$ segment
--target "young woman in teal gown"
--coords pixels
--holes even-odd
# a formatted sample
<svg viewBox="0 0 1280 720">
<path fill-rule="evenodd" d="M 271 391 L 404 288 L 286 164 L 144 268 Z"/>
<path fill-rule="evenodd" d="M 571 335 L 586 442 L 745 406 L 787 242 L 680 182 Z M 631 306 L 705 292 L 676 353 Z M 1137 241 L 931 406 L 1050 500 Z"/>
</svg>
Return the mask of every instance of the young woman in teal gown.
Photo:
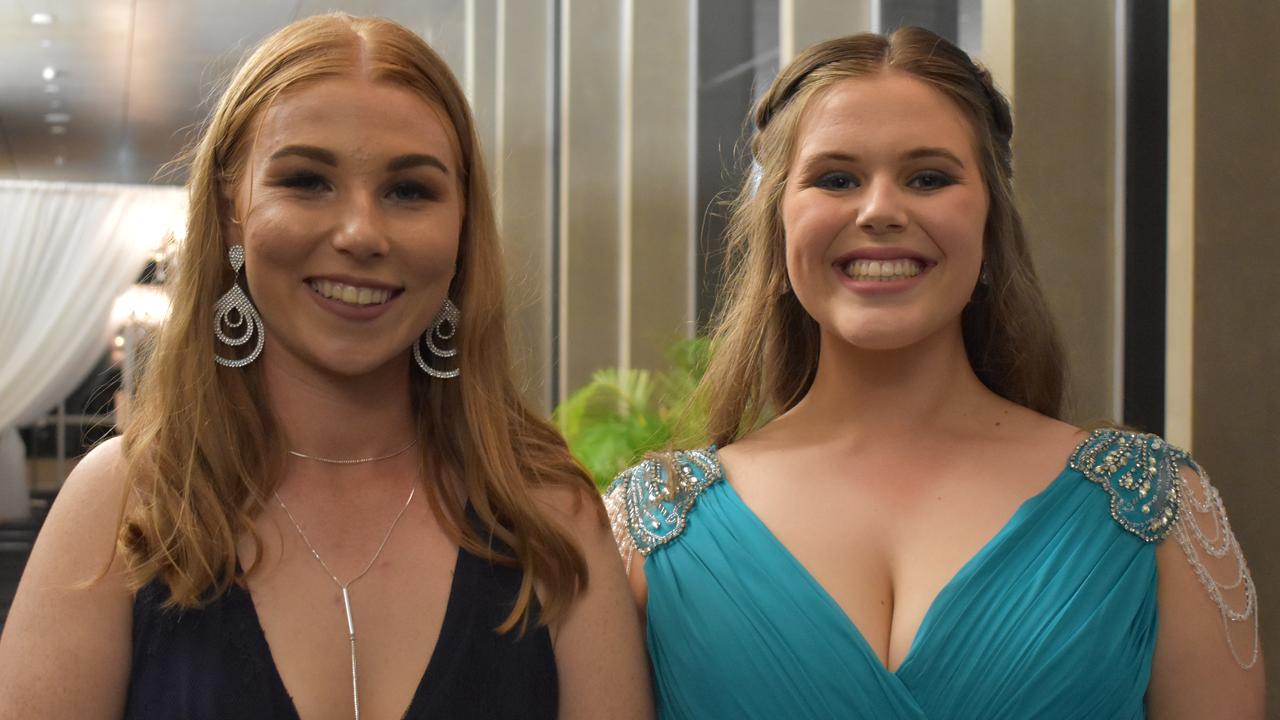
<svg viewBox="0 0 1280 720">
<path fill-rule="evenodd" d="M 622 473 L 605 497 L 646 627 L 661 718 L 1261 718 L 1264 690 L 1254 587 L 1217 493 L 1191 456 L 1153 436 L 1108 427 L 1088 432 L 1061 421 L 1064 369 L 1060 349 L 1012 198 L 1010 109 L 987 73 L 958 48 L 925 30 L 907 28 L 886 37 L 867 33 L 811 47 L 784 69 L 753 110 L 755 174 L 737 198 L 731 221 L 730 274 L 714 340 L 714 356 L 697 401 L 708 412 L 710 447 L 653 457 Z"/>
</svg>

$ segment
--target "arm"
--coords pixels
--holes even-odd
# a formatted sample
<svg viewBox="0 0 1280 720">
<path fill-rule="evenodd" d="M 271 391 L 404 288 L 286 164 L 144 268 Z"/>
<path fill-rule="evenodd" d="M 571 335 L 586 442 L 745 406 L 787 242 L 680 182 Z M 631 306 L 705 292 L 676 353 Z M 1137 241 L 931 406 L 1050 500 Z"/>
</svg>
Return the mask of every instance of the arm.
<svg viewBox="0 0 1280 720">
<path fill-rule="evenodd" d="M 589 574 L 588 589 L 578 597 L 569 613 L 552 631 L 560 683 L 561 719 L 568 720 L 606 718 L 623 720 L 652 718 L 654 714 L 648 663 L 640 629 L 628 589 L 628 581 L 608 526 L 602 522 L 598 496 L 572 498 L 569 491 L 553 491 L 553 514 L 559 518 L 584 555 Z"/>
<path fill-rule="evenodd" d="M 1157 550 L 1158 593 L 1158 625 L 1156 649 L 1147 697 L 1148 710 L 1153 720 L 1174 720 L 1215 717 L 1249 720 L 1264 718 L 1265 676 L 1258 641 L 1256 600 L 1249 575 L 1215 491 L 1190 468 L 1181 468 L 1183 500 L 1182 517 Z M 1196 529 L 1201 531 L 1207 542 L 1201 542 Z"/>
<path fill-rule="evenodd" d="M 85 584 L 101 572 L 114 550 L 118 516 L 123 501 L 124 475 L 119 440 L 112 440 L 95 449 L 78 464 L 59 494 L 30 555 L 0 640 L 0 718 L 121 718 L 131 663 L 132 594 L 126 589 L 118 557 L 112 560 L 109 572 L 94 584 Z"/>
<path fill-rule="evenodd" d="M 607 491 L 603 499 L 608 516 L 615 545 L 622 559 L 630 590 L 636 605 L 642 628 L 645 622 L 647 599 L 647 584 L 643 568 L 644 556 L 640 555 L 627 527 L 627 520 L 624 494 L 625 486 L 619 481 Z"/>
</svg>

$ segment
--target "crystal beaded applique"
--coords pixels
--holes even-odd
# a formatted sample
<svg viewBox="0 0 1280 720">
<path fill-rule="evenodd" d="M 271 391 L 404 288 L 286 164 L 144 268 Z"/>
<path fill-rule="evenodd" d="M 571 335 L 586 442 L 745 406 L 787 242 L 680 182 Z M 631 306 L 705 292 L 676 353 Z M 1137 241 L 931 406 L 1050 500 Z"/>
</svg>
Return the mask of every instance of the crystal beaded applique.
<svg viewBox="0 0 1280 720">
<path fill-rule="evenodd" d="M 714 446 L 704 450 L 678 451 L 655 458 L 649 458 L 619 474 L 606 492 L 604 499 L 616 542 L 629 570 L 631 556 L 636 549 L 645 557 L 657 547 L 678 537 L 684 530 L 687 516 L 702 491 L 722 478 L 722 470 L 714 455 Z M 672 483 L 668 481 L 667 467 L 673 468 L 677 476 Z"/>
<path fill-rule="evenodd" d="M 1111 515 L 1121 527 L 1148 542 L 1158 542 L 1172 533 L 1202 585 L 1220 611 L 1229 648 L 1238 665 L 1247 670 L 1257 662 L 1259 650 L 1256 591 L 1242 551 L 1232 531 L 1221 497 L 1206 473 L 1187 452 L 1162 440 L 1159 436 L 1109 429 L 1096 430 L 1073 452 L 1069 466 L 1106 490 L 1110 498 Z M 1233 639 L 1232 627 L 1240 623 L 1251 623 L 1253 631 L 1252 649 L 1243 658 Z M 1231 567 L 1227 578 L 1216 578 L 1206 565 L 1207 556 L 1213 558 L 1220 567 Z M 1224 593 L 1239 596 L 1234 606 Z"/>
<path fill-rule="evenodd" d="M 1069 466 L 1106 490 L 1110 498 L 1112 516 L 1122 527 L 1147 542 L 1157 542 L 1165 537 L 1177 519 L 1179 510 L 1178 463 L 1188 464 L 1199 473 L 1199 469 L 1185 452 L 1168 445 L 1157 436 L 1106 429 L 1093 432 L 1072 455 Z"/>
</svg>

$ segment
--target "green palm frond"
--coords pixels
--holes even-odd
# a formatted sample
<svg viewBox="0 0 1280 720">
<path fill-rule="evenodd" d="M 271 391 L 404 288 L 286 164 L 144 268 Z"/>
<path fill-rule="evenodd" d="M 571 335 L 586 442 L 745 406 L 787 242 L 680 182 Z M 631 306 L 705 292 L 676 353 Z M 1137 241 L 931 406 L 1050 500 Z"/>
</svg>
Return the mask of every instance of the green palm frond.
<svg viewBox="0 0 1280 720">
<path fill-rule="evenodd" d="M 672 368 L 658 375 L 647 370 L 610 368 L 597 371 L 589 383 L 572 394 L 554 410 L 553 418 L 576 458 L 586 466 L 600 488 L 606 487 L 616 474 L 635 462 L 647 452 L 667 447 L 674 442 L 687 442 L 701 431 L 703 415 L 689 405 L 709 358 L 709 342 L 704 337 L 677 342 L 667 353 Z"/>
</svg>

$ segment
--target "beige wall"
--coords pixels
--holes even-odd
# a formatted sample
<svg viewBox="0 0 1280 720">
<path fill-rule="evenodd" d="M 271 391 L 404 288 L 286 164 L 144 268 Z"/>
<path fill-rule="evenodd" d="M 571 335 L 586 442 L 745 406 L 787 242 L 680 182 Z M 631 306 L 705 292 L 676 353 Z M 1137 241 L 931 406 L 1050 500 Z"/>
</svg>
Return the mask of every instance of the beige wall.
<svg viewBox="0 0 1280 720">
<path fill-rule="evenodd" d="M 1114 3 L 1110 0 L 1080 0 L 1070 3 L 1019 2 L 1014 6 L 1011 23 L 1006 16 L 997 18 L 1012 31 L 1015 191 L 1024 218 L 1036 268 L 1065 343 L 1068 365 L 1068 418 L 1079 423 L 1116 416 L 1116 268 L 1117 246 L 1114 217 L 1116 209 Z"/>
<path fill-rule="evenodd" d="M 1280 56 L 1275 53 L 1275 34 L 1280 28 L 1280 4 L 1233 0 L 1200 0 L 1176 15 L 1172 32 L 1194 33 L 1193 63 L 1180 58 L 1171 69 L 1171 86 L 1193 87 L 1193 148 L 1180 147 L 1181 153 L 1193 152 L 1193 241 L 1190 260 L 1191 286 L 1171 287 L 1171 294 L 1192 290 L 1192 331 L 1181 336 L 1183 345 L 1169 347 L 1169 356 L 1189 357 L 1191 386 L 1170 389 L 1190 396 L 1190 443 L 1196 456 L 1214 477 L 1251 565 L 1260 598 L 1264 648 L 1272 650 L 1268 671 L 1272 712 L 1280 712 L 1280 617 L 1280 556 L 1273 551 L 1280 546 L 1280 482 L 1280 313 L 1280 284 L 1276 270 L 1280 265 L 1280 121 Z"/>
</svg>

